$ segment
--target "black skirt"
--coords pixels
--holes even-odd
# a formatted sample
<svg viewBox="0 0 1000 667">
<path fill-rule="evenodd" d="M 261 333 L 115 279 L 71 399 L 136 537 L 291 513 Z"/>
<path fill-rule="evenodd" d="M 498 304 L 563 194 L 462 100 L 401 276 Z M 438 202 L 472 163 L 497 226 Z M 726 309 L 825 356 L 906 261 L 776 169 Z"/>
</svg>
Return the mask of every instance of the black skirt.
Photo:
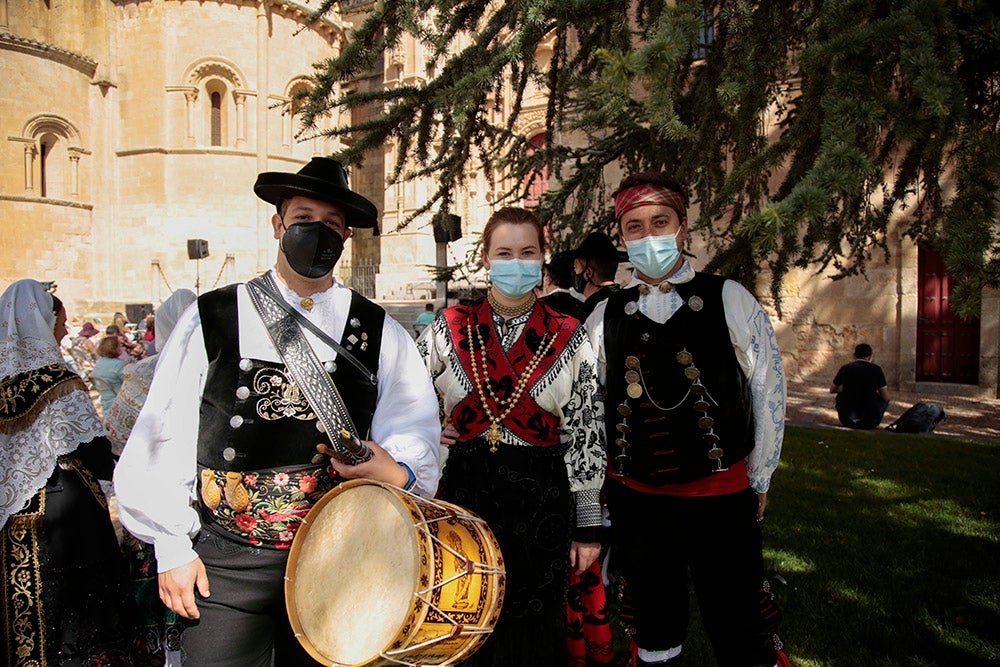
<svg viewBox="0 0 1000 667">
<path fill-rule="evenodd" d="M 502 445 L 493 454 L 482 438 L 451 446 L 440 484 L 439 498 L 471 510 L 488 524 L 497 538 L 505 563 L 507 578 L 503 606 L 495 631 L 479 650 L 462 664 L 469 666 L 557 667 L 566 664 L 566 603 L 572 523 L 572 502 L 564 459 L 565 446 L 533 447 Z"/>
<path fill-rule="evenodd" d="M 76 468 L 67 470 L 57 466 L 43 489 L 36 493 L 25 509 L 12 515 L 0 532 L 0 569 L 4 577 L 0 589 L 7 602 L 0 610 L 9 664 L 46 664 L 63 666 L 124 666 L 127 647 L 128 626 L 124 603 L 125 566 L 103 496 L 94 477 L 78 458 L 74 458 Z"/>
</svg>

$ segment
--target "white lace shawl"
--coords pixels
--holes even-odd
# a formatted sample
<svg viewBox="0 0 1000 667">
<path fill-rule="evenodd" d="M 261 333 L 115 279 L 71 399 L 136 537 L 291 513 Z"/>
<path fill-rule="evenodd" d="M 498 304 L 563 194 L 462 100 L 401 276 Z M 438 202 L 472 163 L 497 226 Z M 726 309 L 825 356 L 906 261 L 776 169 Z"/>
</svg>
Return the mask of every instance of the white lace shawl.
<svg viewBox="0 0 1000 667">
<path fill-rule="evenodd" d="M 11 434 L 0 433 L 0 527 L 4 526 L 10 515 L 24 508 L 30 498 L 43 487 L 55 468 L 59 456 L 73 452 L 80 445 L 107 434 L 88 394 L 82 390 L 75 390 L 51 401 L 28 427 Z M 65 365 L 54 335 L 55 316 L 52 312 L 53 299 L 36 280 L 21 280 L 10 285 L 0 298 L 0 378 L 6 378 L 49 365 Z"/>
</svg>

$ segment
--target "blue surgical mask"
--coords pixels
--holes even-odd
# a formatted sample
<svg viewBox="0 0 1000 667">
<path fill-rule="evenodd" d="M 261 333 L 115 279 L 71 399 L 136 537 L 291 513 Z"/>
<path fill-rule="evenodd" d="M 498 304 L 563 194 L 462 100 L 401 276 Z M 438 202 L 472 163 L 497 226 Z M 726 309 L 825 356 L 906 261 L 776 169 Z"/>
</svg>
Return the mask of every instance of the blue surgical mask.
<svg viewBox="0 0 1000 667">
<path fill-rule="evenodd" d="M 648 236 L 632 241 L 625 242 L 629 259 L 638 271 L 649 278 L 658 278 L 667 274 L 675 265 L 680 255 L 680 251 L 677 244 L 677 233 L 670 235 Z"/>
<path fill-rule="evenodd" d="M 518 298 L 527 294 L 542 281 L 542 262 L 538 260 L 527 260 L 517 259 L 503 260 L 497 259 L 491 261 L 491 267 L 489 271 L 490 279 L 500 292 L 509 298 Z"/>
</svg>

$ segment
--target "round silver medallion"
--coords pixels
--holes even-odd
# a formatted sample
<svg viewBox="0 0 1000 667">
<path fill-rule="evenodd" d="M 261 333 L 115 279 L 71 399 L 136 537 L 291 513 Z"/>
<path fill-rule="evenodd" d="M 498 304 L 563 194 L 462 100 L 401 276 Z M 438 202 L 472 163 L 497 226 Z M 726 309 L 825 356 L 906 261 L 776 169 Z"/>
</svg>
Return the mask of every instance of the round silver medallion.
<svg viewBox="0 0 1000 667">
<path fill-rule="evenodd" d="M 249 372 L 253 367 L 253 361 L 247 358 L 244 358 L 239 361 L 239 368 L 245 372 Z"/>
<path fill-rule="evenodd" d="M 323 366 L 328 373 L 332 373 L 336 371 L 337 367 L 336 361 L 330 361 L 324 362 Z"/>
<path fill-rule="evenodd" d="M 230 420 L 230 424 L 231 428 L 236 429 L 243 425 L 244 421 L 243 417 L 239 415 L 234 415 Z"/>
<path fill-rule="evenodd" d="M 315 425 L 317 430 L 322 433 L 326 432 L 325 426 L 321 420 L 317 420 Z"/>
<path fill-rule="evenodd" d="M 624 311 L 627 315 L 631 315 L 635 314 L 638 310 L 638 302 L 632 301 L 627 303 L 624 307 Z"/>
<path fill-rule="evenodd" d="M 228 447 L 223 450 L 222 454 L 224 459 L 225 460 L 231 462 L 236 458 L 236 451 L 233 447 Z"/>
<path fill-rule="evenodd" d="M 245 400 L 250 396 L 250 391 L 248 387 L 244 386 L 239 386 L 236 391 L 236 395 L 239 400 Z"/>
<path fill-rule="evenodd" d="M 699 311 L 703 309 L 704 303 L 702 299 L 696 295 L 690 298 L 688 302 L 688 306 L 694 311 Z"/>
</svg>

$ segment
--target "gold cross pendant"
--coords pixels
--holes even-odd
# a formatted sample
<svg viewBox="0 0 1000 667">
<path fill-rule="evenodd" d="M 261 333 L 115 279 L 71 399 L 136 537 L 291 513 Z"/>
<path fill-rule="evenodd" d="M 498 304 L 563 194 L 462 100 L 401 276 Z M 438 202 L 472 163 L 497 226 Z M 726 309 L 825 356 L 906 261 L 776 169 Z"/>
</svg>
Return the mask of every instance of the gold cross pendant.
<svg viewBox="0 0 1000 667">
<path fill-rule="evenodd" d="M 491 453 L 496 453 L 498 445 L 501 439 L 500 430 L 498 423 L 492 423 L 486 434 L 485 438 L 489 445 Z"/>
</svg>

